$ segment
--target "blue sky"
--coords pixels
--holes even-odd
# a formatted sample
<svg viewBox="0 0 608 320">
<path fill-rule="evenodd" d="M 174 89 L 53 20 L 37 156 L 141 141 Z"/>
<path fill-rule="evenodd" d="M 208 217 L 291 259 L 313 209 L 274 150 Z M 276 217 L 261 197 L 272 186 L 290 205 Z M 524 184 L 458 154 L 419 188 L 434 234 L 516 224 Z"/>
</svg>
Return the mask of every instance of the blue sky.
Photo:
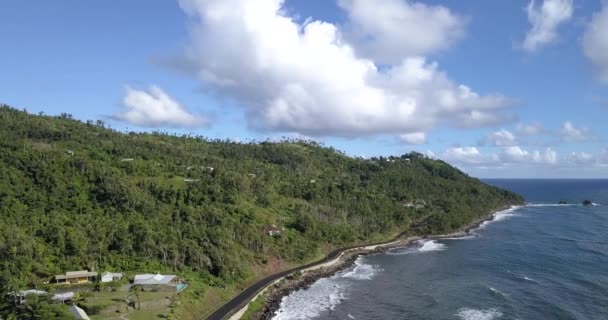
<svg viewBox="0 0 608 320">
<path fill-rule="evenodd" d="M 118 130 L 160 130 L 242 140 L 278 139 L 282 136 L 317 139 L 355 156 L 396 155 L 415 150 L 447 161 L 478 177 L 571 177 L 608 178 L 608 78 L 608 3 L 598 0 L 493 1 L 319 0 L 294 0 L 68 1 L 7 0 L 0 3 L 0 37 L 4 43 L 0 67 L 0 102 L 35 113 L 58 114 L 66 111 L 79 119 L 102 119 Z"/>
</svg>

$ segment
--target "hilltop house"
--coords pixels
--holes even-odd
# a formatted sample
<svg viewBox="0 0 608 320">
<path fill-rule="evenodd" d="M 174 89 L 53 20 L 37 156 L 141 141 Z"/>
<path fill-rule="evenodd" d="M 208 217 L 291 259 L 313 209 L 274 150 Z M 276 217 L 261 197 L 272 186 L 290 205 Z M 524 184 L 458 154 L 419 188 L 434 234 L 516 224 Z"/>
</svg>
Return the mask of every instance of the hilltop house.
<svg viewBox="0 0 608 320">
<path fill-rule="evenodd" d="M 56 284 L 72 284 L 91 283 L 96 281 L 98 274 L 97 272 L 90 272 L 86 270 L 79 271 L 70 271 L 65 273 L 65 275 L 56 275 L 54 278 Z"/>
<path fill-rule="evenodd" d="M 110 282 L 122 280 L 123 274 L 121 273 L 103 272 L 101 276 L 101 281 L 102 283 L 106 283 Z"/>
<path fill-rule="evenodd" d="M 133 285 L 138 285 L 142 286 L 146 290 L 158 290 L 170 292 L 176 291 L 179 292 L 183 290 L 186 286 L 186 284 L 182 283 L 179 278 L 175 275 L 163 275 L 159 274 L 145 274 L 135 275 L 133 282 Z"/>
</svg>

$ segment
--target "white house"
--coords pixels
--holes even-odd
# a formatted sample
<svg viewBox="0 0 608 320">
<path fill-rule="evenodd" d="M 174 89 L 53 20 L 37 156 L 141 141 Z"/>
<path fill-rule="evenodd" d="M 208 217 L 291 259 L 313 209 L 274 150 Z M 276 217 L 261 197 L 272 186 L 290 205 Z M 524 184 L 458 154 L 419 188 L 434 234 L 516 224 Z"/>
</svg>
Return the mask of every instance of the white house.
<svg viewBox="0 0 608 320">
<path fill-rule="evenodd" d="M 161 285 L 159 286 L 168 285 L 172 283 L 176 280 L 176 275 L 147 274 L 141 274 L 139 275 L 135 275 L 133 283 L 135 285 L 150 286 Z"/>
<path fill-rule="evenodd" d="M 106 283 L 110 282 L 117 281 L 121 280 L 124 274 L 120 273 L 104 272 L 101 276 L 101 282 Z"/>
</svg>

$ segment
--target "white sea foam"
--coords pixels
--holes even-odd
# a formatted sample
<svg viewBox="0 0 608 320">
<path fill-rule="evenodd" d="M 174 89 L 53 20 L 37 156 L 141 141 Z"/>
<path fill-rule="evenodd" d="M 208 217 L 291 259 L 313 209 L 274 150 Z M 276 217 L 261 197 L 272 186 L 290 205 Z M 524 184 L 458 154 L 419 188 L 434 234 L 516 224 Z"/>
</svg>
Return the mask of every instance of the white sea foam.
<svg viewBox="0 0 608 320">
<path fill-rule="evenodd" d="M 577 206 L 581 206 L 581 204 L 553 204 L 535 203 L 531 203 L 526 205 L 528 207 L 560 207 Z"/>
<path fill-rule="evenodd" d="M 480 235 L 475 233 L 471 233 L 463 236 L 459 236 L 453 237 L 442 238 L 442 240 L 464 240 L 475 239 L 479 237 L 480 237 Z"/>
<path fill-rule="evenodd" d="M 420 252 L 443 251 L 448 247 L 444 244 L 440 243 L 435 240 L 427 240 L 429 241 L 424 241 L 422 245 L 418 250 Z"/>
<path fill-rule="evenodd" d="M 385 253 L 387 255 L 405 255 L 415 253 L 421 253 L 438 251 L 442 251 L 448 248 L 445 244 L 437 242 L 437 240 L 417 240 L 417 247 L 408 247 L 393 249 Z M 456 239 L 461 239 L 459 238 L 453 238 Z"/>
<path fill-rule="evenodd" d="M 314 283 L 309 289 L 297 291 L 283 298 L 281 304 L 280 308 L 273 319 L 278 320 L 311 319 L 320 316 L 323 311 L 332 310 L 345 299 L 344 292 L 346 286 L 338 282 L 335 277 L 322 279 Z"/>
<path fill-rule="evenodd" d="M 504 220 L 519 215 L 515 212 L 521 208 L 523 207 L 521 206 L 513 206 L 508 209 L 500 211 L 494 213 L 493 218 L 490 220 L 485 221 L 479 225 L 478 229 L 482 229 L 484 228 L 491 223 Z"/>
<path fill-rule="evenodd" d="M 493 287 L 489 287 L 489 290 L 493 292 L 494 294 L 504 297 L 506 297 L 510 295 L 506 294 L 503 292 Z"/>
<path fill-rule="evenodd" d="M 456 314 L 460 319 L 465 320 L 491 320 L 498 319 L 502 317 L 502 313 L 496 309 L 488 309 L 484 310 L 468 308 L 463 308 Z"/>
<path fill-rule="evenodd" d="M 535 282 L 535 280 L 526 276 L 524 276 L 523 279 L 527 281 Z"/>
<path fill-rule="evenodd" d="M 355 264 L 353 268 L 341 274 L 341 278 L 350 278 L 360 280 L 369 280 L 373 278 L 381 269 L 377 266 L 365 263 L 361 261 L 361 258 L 358 258 L 355 262 Z"/>
<path fill-rule="evenodd" d="M 339 304 L 346 299 L 345 292 L 349 285 L 349 280 L 371 280 L 377 273 L 383 271 L 378 266 L 365 263 L 364 258 L 358 258 L 352 268 L 341 272 L 331 277 L 320 279 L 307 289 L 297 291 L 283 298 L 279 309 L 273 320 L 280 320 L 311 319 L 319 316 L 325 311 L 331 311 Z"/>
<path fill-rule="evenodd" d="M 352 314 L 348 314 L 348 318 L 351 319 L 356 319 Z"/>
</svg>

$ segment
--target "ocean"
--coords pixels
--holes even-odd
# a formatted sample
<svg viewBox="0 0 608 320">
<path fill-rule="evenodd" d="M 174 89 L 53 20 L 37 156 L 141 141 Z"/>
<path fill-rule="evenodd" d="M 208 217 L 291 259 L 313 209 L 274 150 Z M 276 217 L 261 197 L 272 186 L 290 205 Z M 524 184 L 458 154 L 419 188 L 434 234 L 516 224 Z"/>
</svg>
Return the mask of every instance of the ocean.
<svg viewBox="0 0 608 320">
<path fill-rule="evenodd" d="M 608 319 L 608 180 L 487 180 L 486 182 L 522 194 L 530 205 L 499 212 L 493 221 L 485 223 L 468 238 L 421 241 L 407 248 L 396 249 L 384 254 L 359 258 L 354 266 L 329 278 L 319 280 L 307 290 L 300 290 L 283 299 L 280 309 L 274 320 L 304 319 L 393 319 L 440 320 L 551 319 Z M 592 200 L 595 206 L 581 206 L 582 200 Z M 568 205 L 556 205 L 561 200 L 568 201 Z"/>
</svg>

